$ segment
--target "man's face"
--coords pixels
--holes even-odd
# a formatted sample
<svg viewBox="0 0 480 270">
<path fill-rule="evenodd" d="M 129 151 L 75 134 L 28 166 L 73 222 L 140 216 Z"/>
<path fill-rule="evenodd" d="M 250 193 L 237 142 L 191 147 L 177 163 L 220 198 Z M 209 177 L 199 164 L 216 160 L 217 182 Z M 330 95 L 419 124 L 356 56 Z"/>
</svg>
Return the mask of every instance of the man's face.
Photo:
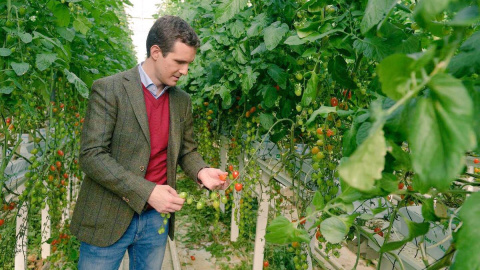
<svg viewBox="0 0 480 270">
<path fill-rule="evenodd" d="M 170 86 L 175 86 L 180 77 L 187 74 L 189 64 L 194 60 L 196 53 L 196 48 L 187 45 L 179 41 L 176 41 L 173 46 L 172 51 L 170 52 L 164 57 L 160 49 L 156 50 L 152 56 L 156 59 L 155 64 L 155 76 L 162 84 Z"/>
</svg>

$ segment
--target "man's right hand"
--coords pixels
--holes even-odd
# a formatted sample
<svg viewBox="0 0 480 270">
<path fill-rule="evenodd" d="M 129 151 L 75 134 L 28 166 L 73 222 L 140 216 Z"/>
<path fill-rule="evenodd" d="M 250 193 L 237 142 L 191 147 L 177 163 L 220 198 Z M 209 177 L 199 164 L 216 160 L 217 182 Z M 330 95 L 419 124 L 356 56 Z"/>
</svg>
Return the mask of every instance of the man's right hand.
<svg viewBox="0 0 480 270">
<path fill-rule="evenodd" d="M 175 189 L 167 185 L 157 185 L 152 192 L 147 202 L 159 213 L 170 213 L 178 211 L 181 209 L 185 200 L 179 197 Z"/>
</svg>

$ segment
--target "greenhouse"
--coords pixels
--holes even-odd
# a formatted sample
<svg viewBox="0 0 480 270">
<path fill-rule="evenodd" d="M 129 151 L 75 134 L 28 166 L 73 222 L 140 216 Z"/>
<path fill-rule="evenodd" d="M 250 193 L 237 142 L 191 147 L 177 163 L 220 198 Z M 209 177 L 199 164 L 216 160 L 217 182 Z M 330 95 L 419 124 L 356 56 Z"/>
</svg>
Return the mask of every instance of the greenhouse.
<svg viewBox="0 0 480 270">
<path fill-rule="evenodd" d="M 175 269 L 280 269 L 325 269 L 480 270 L 480 192 L 480 15 L 480 0 L 163 0 L 158 2 L 143 0 L 2 0 L 0 10 L 0 270 L 51 269 Z"/>
</svg>

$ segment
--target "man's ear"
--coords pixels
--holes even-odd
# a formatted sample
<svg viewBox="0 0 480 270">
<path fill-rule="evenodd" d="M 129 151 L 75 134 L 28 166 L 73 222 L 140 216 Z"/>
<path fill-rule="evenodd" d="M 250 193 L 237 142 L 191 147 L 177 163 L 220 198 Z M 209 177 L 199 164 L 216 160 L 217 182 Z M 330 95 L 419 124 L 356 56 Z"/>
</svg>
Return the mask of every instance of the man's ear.
<svg viewBox="0 0 480 270">
<path fill-rule="evenodd" d="M 158 45 L 154 45 L 150 47 L 150 56 L 151 56 L 153 60 L 158 60 L 159 57 L 162 56 L 162 52 L 159 46 Z"/>
</svg>

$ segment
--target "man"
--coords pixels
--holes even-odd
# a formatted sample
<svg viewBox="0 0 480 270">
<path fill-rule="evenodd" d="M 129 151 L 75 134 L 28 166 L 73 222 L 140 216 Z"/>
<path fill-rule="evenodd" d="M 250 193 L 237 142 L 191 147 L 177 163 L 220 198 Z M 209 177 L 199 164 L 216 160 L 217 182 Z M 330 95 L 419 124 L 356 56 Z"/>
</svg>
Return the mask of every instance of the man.
<svg viewBox="0 0 480 270">
<path fill-rule="evenodd" d="M 176 166 L 180 165 L 187 175 L 209 189 L 226 189 L 230 183 L 220 180 L 220 175 L 227 173 L 215 168 L 209 168 L 196 150 L 197 146 L 194 140 L 191 100 L 188 94 L 175 87 L 180 77 L 187 74 L 189 64 L 194 60 L 199 40 L 193 29 L 182 19 L 172 16 L 165 16 L 158 19 L 151 28 L 147 38 L 147 59 L 133 69 L 98 80 L 93 84 L 81 138 L 80 164 L 86 175 L 77 201 L 70 228 L 73 234 L 81 241 L 79 265 L 79 270 L 118 269 L 124 254 L 128 249 L 130 260 L 130 269 L 161 269 L 166 243 L 167 233 L 158 234 L 163 227 L 172 240 L 174 233 L 174 213 L 182 208 L 184 201 L 175 190 Z M 161 213 L 172 213 L 167 223 Z"/>
</svg>

